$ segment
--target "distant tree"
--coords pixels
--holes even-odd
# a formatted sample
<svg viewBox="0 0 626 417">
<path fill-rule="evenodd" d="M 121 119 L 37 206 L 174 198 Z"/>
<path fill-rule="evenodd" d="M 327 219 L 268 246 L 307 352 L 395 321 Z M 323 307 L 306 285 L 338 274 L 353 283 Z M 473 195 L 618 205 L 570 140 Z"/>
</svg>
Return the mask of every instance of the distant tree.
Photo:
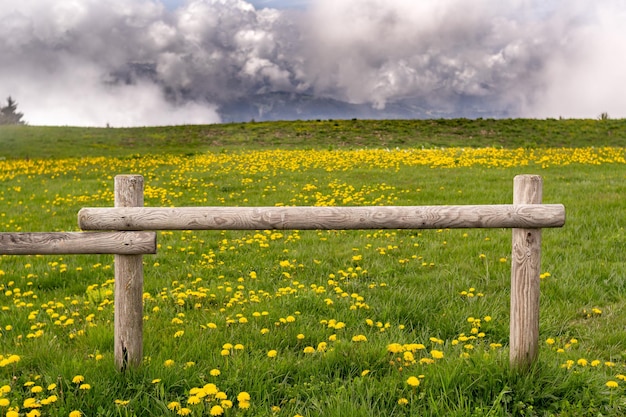
<svg viewBox="0 0 626 417">
<path fill-rule="evenodd" d="M 23 113 L 17 112 L 17 103 L 9 96 L 7 99 L 7 105 L 3 107 L 0 107 L 0 125 L 22 125 L 26 122 L 22 121 Z"/>
</svg>

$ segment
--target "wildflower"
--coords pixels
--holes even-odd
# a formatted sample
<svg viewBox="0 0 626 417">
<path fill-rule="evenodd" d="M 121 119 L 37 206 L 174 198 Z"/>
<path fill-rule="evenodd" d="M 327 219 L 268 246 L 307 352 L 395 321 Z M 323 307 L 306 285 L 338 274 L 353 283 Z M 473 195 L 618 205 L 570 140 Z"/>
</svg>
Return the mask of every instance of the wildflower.
<svg viewBox="0 0 626 417">
<path fill-rule="evenodd" d="M 240 402 L 244 402 L 248 401 L 248 403 L 251 399 L 251 398 L 250 394 L 244 391 L 242 392 L 240 392 L 237 396 L 237 400 Z"/>
<path fill-rule="evenodd" d="M 367 376 L 370 372 L 370 370 L 366 369 L 367 370 L 363 370 L 361 373 L 361 377 L 363 377 Z"/>
<path fill-rule="evenodd" d="M 191 405 L 195 405 L 200 403 L 201 401 L 201 400 L 198 396 L 192 395 L 187 399 L 187 403 Z"/>
<path fill-rule="evenodd" d="M 210 415 L 213 416 L 220 416 L 224 413 L 224 409 L 220 406 L 218 405 L 214 405 L 210 410 Z"/>
<path fill-rule="evenodd" d="M 398 401 L 398 404 L 401 405 L 407 405 L 409 403 L 408 399 L 404 398 L 400 398 Z"/>
<path fill-rule="evenodd" d="M 167 407 L 168 409 L 173 411 L 176 410 L 180 409 L 180 403 L 176 401 L 174 401 L 169 403 L 168 402 Z"/>
<path fill-rule="evenodd" d="M 609 388 L 613 389 L 618 387 L 618 383 L 616 381 L 610 380 L 611 381 L 607 381 L 605 385 Z"/>
<path fill-rule="evenodd" d="M 308 347 L 305 347 L 303 351 L 304 351 L 304 353 L 308 354 L 315 353 L 315 348 L 311 346 L 306 346 Z"/>
<path fill-rule="evenodd" d="M 26 417 L 39 417 L 41 416 L 41 412 L 38 410 L 32 410 L 27 413 L 26 412 Z"/>
<path fill-rule="evenodd" d="M 180 408 L 177 413 L 178 415 L 185 416 L 190 415 L 192 412 L 192 410 L 188 408 L 184 407 L 182 408 Z"/>
<path fill-rule="evenodd" d="M 174 360 L 170 359 L 169 359 L 164 362 L 164 366 L 167 368 L 174 366 L 175 362 Z"/>
<path fill-rule="evenodd" d="M 31 388 L 31 392 L 34 393 L 38 393 L 42 392 L 43 388 L 40 386 L 34 386 Z"/>
<path fill-rule="evenodd" d="M 588 362 L 586 359 L 582 358 L 580 359 L 578 359 L 577 364 L 580 366 L 587 366 Z"/>
<path fill-rule="evenodd" d="M 222 372 L 218 369 L 211 369 L 209 373 L 212 376 L 216 377 L 220 375 L 221 373 Z"/>
<path fill-rule="evenodd" d="M 153 384 L 157 384 L 162 381 L 160 380 L 162 379 L 156 378 L 158 379 L 154 379 L 150 382 Z"/>
<path fill-rule="evenodd" d="M 277 356 L 277 351 L 275 350 L 271 350 L 267 352 L 267 356 L 270 358 L 273 358 Z"/>
<path fill-rule="evenodd" d="M 19 413 L 17 411 L 13 410 L 8 410 L 5 416 L 6 417 L 19 417 Z"/>
<path fill-rule="evenodd" d="M 555 344 L 555 339 L 551 338 L 547 338 L 549 339 L 546 339 L 546 344 L 551 345 Z"/>
<path fill-rule="evenodd" d="M 91 389 L 91 388 L 90 384 L 81 384 L 79 387 L 80 390 L 87 390 Z"/>
<path fill-rule="evenodd" d="M 78 410 L 74 410 L 69 413 L 69 417 L 80 417 L 82 416 L 82 412 Z"/>
<path fill-rule="evenodd" d="M 444 357 L 444 353 L 442 351 L 436 350 L 431 350 L 430 355 L 435 359 L 441 359 Z"/>
<path fill-rule="evenodd" d="M 410 376 L 406 381 L 407 384 L 412 387 L 418 387 L 420 384 L 420 382 L 418 378 L 414 376 Z"/>
<path fill-rule="evenodd" d="M 8 399 L 4 398 L 0 398 L 0 407 L 6 407 L 10 405 L 10 401 Z"/>
<path fill-rule="evenodd" d="M 80 384 L 80 383 L 84 382 L 85 377 L 81 375 L 77 375 L 73 377 L 72 382 L 75 384 Z"/>
<path fill-rule="evenodd" d="M 240 402 L 239 401 L 238 407 L 241 409 L 248 409 L 250 406 L 250 402 L 244 401 Z"/>
<path fill-rule="evenodd" d="M 119 405 L 124 406 L 129 404 L 130 402 L 130 400 L 123 400 L 117 399 L 113 402 L 117 405 Z"/>
</svg>

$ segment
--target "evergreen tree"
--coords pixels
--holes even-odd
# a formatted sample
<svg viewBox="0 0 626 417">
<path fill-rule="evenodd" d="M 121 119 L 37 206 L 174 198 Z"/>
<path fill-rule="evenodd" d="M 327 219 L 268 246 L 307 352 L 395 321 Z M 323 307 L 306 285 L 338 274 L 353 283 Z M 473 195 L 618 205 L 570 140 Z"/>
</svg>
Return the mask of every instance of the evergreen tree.
<svg viewBox="0 0 626 417">
<path fill-rule="evenodd" d="M 21 120 L 23 116 L 23 113 L 17 112 L 17 103 L 9 96 L 7 99 L 7 105 L 3 107 L 0 107 L 0 125 L 22 125 L 26 123 Z"/>
</svg>

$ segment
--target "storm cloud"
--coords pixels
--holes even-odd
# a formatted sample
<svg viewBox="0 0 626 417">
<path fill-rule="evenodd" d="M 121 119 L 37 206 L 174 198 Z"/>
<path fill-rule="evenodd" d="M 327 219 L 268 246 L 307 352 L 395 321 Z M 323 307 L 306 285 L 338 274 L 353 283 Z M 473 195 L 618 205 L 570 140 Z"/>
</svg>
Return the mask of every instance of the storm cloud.
<svg viewBox="0 0 626 417">
<path fill-rule="evenodd" d="M 245 0 L 191 0 L 174 9 L 154 0 L 75 0 L 58 2 L 49 0 L 0 1 L 0 94 L 14 96 L 30 124 L 118 126 L 220 122 L 222 109 L 230 103 L 269 93 L 305 94 L 384 109 L 398 100 L 417 100 L 436 110 L 453 112 L 467 99 L 484 109 L 517 117 L 595 117 L 603 111 L 614 117 L 626 117 L 626 95 L 619 90 L 626 68 L 626 29 L 626 3 L 622 0 L 588 1 L 490 0 L 465 1 L 363 0 L 312 0 L 307 10 L 257 9 Z"/>
</svg>

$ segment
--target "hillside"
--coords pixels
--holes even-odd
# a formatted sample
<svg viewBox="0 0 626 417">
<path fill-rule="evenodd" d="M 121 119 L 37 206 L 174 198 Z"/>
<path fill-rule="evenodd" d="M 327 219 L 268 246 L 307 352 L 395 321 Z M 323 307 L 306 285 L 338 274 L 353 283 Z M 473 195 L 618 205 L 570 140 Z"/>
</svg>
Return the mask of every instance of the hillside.
<svg viewBox="0 0 626 417">
<path fill-rule="evenodd" d="M 299 148 L 349 148 L 424 147 L 428 148 L 444 146 L 475 147 L 493 146 L 509 148 L 607 146 L 626 146 L 626 120 L 534 119 L 447 119 L 425 120 L 324 120 L 279 122 L 257 122 L 185 126 L 132 128 L 98 128 L 7 126 L 0 127 L 0 158 L 42 158 L 66 156 L 78 157 L 85 156 L 168 153 L 181 154 L 236 148 L 257 149 L 272 147 Z"/>
</svg>

